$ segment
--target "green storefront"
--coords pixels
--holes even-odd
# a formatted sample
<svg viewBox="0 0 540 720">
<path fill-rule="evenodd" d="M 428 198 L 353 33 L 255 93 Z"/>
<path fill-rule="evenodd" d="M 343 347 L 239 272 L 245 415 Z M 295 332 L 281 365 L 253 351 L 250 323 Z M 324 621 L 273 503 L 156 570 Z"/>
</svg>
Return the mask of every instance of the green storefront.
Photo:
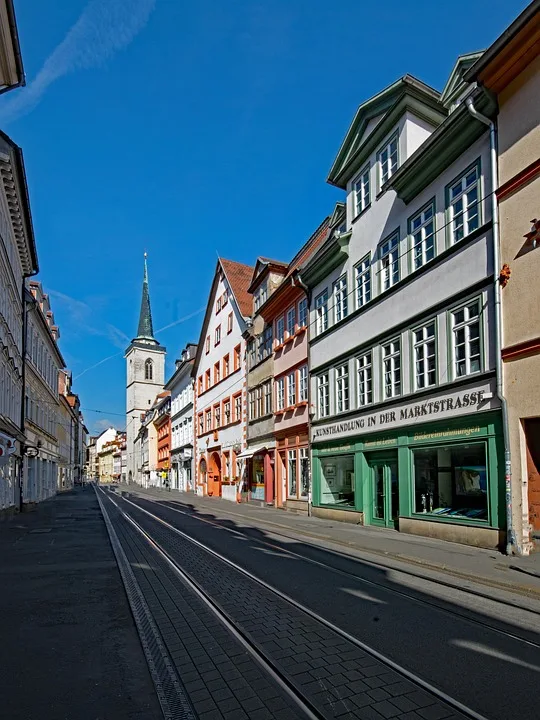
<svg viewBox="0 0 540 720">
<path fill-rule="evenodd" d="M 500 411 L 492 411 L 424 424 L 417 423 L 385 432 L 365 432 L 351 436 L 351 424 L 336 424 L 334 435 L 346 435 L 340 439 L 318 438 L 315 424 L 312 443 L 313 515 L 357 523 L 396 528 L 403 532 L 429 536 L 482 547 L 498 547 L 503 543 L 505 534 L 504 459 Z"/>
</svg>

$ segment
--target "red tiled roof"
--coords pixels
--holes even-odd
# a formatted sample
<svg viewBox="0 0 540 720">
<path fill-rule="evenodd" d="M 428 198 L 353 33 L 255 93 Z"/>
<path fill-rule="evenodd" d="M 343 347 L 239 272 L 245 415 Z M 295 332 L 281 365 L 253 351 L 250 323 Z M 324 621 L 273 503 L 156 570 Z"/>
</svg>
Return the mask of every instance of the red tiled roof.
<svg viewBox="0 0 540 720">
<path fill-rule="evenodd" d="M 330 217 L 327 217 L 299 251 L 290 263 L 286 277 L 289 276 L 303 264 L 317 251 L 328 236 Z"/>
<path fill-rule="evenodd" d="M 248 292 L 254 270 L 253 267 L 233 261 L 220 258 L 220 262 L 236 300 L 242 316 L 248 317 L 252 316 L 253 298 Z"/>
</svg>

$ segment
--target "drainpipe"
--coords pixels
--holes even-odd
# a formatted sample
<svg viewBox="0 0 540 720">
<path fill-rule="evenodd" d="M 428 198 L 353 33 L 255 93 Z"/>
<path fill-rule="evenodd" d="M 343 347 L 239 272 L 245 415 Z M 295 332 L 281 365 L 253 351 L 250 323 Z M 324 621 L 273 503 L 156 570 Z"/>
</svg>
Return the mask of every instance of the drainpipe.
<svg viewBox="0 0 540 720">
<path fill-rule="evenodd" d="M 499 218 L 496 191 L 498 187 L 497 140 L 497 130 L 494 122 L 476 110 L 472 98 L 468 97 L 466 101 L 467 109 L 474 118 L 489 127 L 490 135 L 491 194 L 492 224 L 494 275 L 495 306 L 496 374 L 496 392 L 501 404 L 503 428 L 503 435 L 505 459 L 505 489 L 507 532 L 506 555 L 515 554 L 523 555 L 522 547 L 517 541 L 512 515 L 512 471 L 507 402 L 503 391 L 502 336 L 501 288 L 499 283 L 500 251 Z"/>
<path fill-rule="evenodd" d="M 309 308 L 311 300 L 311 293 L 309 287 L 303 282 L 299 273 L 297 273 L 292 275 L 291 280 L 292 286 L 299 287 L 304 290 Z M 312 489 L 311 474 L 312 468 L 311 457 L 311 453 L 308 451 L 308 465 L 309 477 L 308 500 L 308 517 L 312 517 Z M 311 434 L 310 391 L 309 368 L 309 343 L 308 346 L 308 414 L 308 441 L 309 449 L 311 449 Z M 308 326 L 306 331 L 309 339 L 309 311 L 308 314 Z"/>
</svg>

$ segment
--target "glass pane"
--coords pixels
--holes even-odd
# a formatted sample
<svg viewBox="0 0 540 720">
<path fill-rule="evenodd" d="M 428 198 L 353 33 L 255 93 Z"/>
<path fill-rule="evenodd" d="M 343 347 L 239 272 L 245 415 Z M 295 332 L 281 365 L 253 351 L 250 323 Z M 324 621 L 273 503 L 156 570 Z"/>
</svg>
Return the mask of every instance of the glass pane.
<svg viewBox="0 0 540 720">
<path fill-rule="evenodd" d="M 399 511 L 399 493 L 398 472 L 397 463 L 393 462 L 388 465 L 388 470 L 390 483 L 391 499 L 391 518 L 397 518 Z"/>
<path fill-rule="evenodd" d="M 374 501 L 373 516 L 377 519 L 384 519 L 385 515 L 385 488 L 384 465 L 375 465 L 373 469 L 373 497 Z"/>
<path fill-rule="evenodd" d="M 320 500 L 320 505 L 335 505 L 355 507 L 354 491 L 354 456 L 351 455 L 322 458 L 320 461 L 321 467 Z"/>
</svg>

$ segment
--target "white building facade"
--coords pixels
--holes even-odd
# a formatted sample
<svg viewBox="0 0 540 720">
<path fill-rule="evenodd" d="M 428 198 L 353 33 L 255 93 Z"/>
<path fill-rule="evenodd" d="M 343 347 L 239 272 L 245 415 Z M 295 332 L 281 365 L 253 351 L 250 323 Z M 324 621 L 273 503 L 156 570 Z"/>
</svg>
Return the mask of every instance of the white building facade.
<svg viewBox="0 0 540 720">
<path fill-rule="evenodd" d="M 195 382 L 195 418 L 196 450 L 195 465 L 197 494 L 236 499 L 240 484 L 243 479 L 244 463 L 239 456 L 246 446 L 246 400 L 245 341 L 243 337 L 252 312 L 252 298 L 247 291 L 253 272 L 252 267 L 219 258 L 217 265 L 202 328 L 193 370 Z"/>
<path fill-rule="evenodd" d="M 311 428 L 314 515 L 381 526 L 487 547 L 499 546 L 504 525 L 504 501 L 501 495 L 501 428 L 499 402 L 495 392 L 493 257 L 490 200 L 491 181 L 488 132 L 484 124 L 472 116 L 463 98 L 468 94 L 481 112 L 494 112 L 489 97 L 462 82 L 462 74 L 476 56 L 460 57 L 442 95 L 408 75 L 360 106 L 332 168 L 328 180 L 346 192 L 346 221 L 339 219 L 330 238 L 300 274 L 311 290 L 310 328 Z"/>
<path fill-rule="evenodd" d="M 194 482 L 193 462 L 194 438 L 193 414 L 194 402 L 194 384 L 192 373 L 197 348 L 196 344 L 188 344 L 183 351 L 180 359 L 176 361 L 175 372 L 165 386 L 165 390 L 169 390 L 171 394 L 171 445 L 170 458 L 171 470 L 170 474 L 171 488 L 181 492 L 194 491 L 195 487 Z"/>
</svg>

